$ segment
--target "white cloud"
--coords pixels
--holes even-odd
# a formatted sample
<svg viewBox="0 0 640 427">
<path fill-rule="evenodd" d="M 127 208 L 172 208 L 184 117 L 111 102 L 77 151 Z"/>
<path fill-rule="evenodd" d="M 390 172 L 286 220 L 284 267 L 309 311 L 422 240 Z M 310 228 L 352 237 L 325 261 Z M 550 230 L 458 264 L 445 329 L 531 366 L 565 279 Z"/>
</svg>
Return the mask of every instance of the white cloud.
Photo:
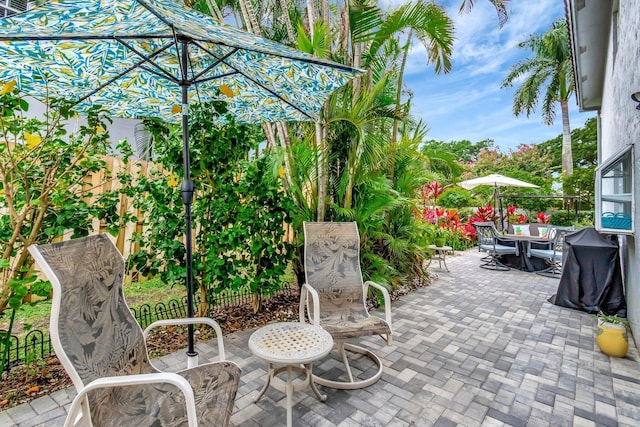
<svg viewBox="0 0 640 427">
<path fill-rule="evenodd" d="M 529 55 L 528 51 L 517 48 L 518 43 L 527 39 L 533 34 L 541 34 L 547 31 L 556 19 L 564 17 L 563 3 L 557 0 L 511 1 L 509 19 L 503 28 L 499 28 L 496 10 L 488 0 L 477 0 L 471 13 L 459 15 L 458 10 L 462 0 L 447 0 L 443 3 L 456 25 L 456 39 L 453 56 L 453 71 L 446 75 L 435 75 L 432 66 L 425 66 L 426 54 L 421 44 L 415 44 L 410 52 L 405 73 L 406 83 L 414 94 L 412 112 L 426 121 L 431 129 L 428 137 L 446 141 L 467 139 L 475 142 L 489 137 L 503 150 L 512 149 L 518 145 L 545 141 L 561 133 L 561 123 L 559 115 L 554 126 L 545 126 L 538 112 L 530 117 L 514 117 L 512 111 L 513 92 L 520 82 L 516 82 L 515 87 L 500 89 L 501 82 L 514 64 Z M 580 127 L 592 114 L 579 113 L 573 98 L 570 109 L 572 128 Z"/>
</svg>

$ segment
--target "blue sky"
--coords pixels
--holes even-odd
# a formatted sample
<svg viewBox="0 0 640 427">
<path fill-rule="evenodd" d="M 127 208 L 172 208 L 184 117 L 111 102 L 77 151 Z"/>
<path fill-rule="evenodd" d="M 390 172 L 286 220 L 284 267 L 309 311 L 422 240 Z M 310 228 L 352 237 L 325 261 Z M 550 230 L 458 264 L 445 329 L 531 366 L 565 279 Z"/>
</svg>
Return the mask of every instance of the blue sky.
<svg viewBox="0 0 640 427">
<path fill-rule="evenodd" d="M 530 55 L 528 51 L 518 48 L 516 44 L 527 39 L 532 35 L 546 32 L 555 20 L 564 16 L 564 2 L 557 0 L 512 0 L 508 6 L 509 18 L 503 29 L 499 28 L 496 11 L 488 0 L 476 0 L 474 9 L 469 14 L 459 15 L 458 10 L 462 0 L 435 1 L 444 6 L 455 23 L 456 39 L 452 61 L 452 71 L 445 75 L 435 75 L 432 66 L 425 66 L 426 54 L 420 42 L 415 40 L 407 65 L 405 83 L 414 94 L 412 113 L 425 121 L 430 129 L 427 138 L 445 141 L 468 139 L 473 142 L 491 138 L 502 151 L 514 149 L 521 144 L 541 143 L 562 133 L 562 126 L 559 105 L 554 125 L 549 126 L 544 123 L 538 111 L 528 118 L 524 116 L 517 118 L 512 115 L 512 104 L 514 88 L 500 89 L 501 83 L 513 64 Z M 580 113 L 573 94 L 569 102 L 571 129 L 581 127 L 588 118 L 593 117 L 595 113 Z M 401 0 L 380 0 L 381 6 L 386 2 L 400 4 Z"/>
</svg>

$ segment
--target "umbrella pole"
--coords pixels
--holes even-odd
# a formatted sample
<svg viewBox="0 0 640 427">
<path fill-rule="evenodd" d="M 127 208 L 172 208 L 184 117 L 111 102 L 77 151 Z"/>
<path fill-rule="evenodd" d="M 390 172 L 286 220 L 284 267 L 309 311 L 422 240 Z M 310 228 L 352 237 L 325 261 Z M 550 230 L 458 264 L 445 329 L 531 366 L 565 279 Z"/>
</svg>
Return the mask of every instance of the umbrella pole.
<svg viewBox="0 0 640 427">
<path fill-rule="evenodd" d="M 187 314 L 190 319 L 194 317 L 193 291 L 192 250 L 191 204 L 193 200 L 194 190 L 194 185 L 190 176 L 190 158 L 188 124 L 188 90 L 190 83 L 187 78 L 188 43 L 182 40 L 181 64 L 183 79 L 180 83 L 182 98 L 182 116 L 183 138 L 183 162 L 184 178 L 182 182 L 181 189 L 182 197 L 185 208 L 185 237 L 186 261 Z M 187 351 L 188 361 L 188 369 L 198 365 L 198 354 L 194 348 L 194 328 L 193 324 L 188 324 L 188 347 Z"/>
</svg>

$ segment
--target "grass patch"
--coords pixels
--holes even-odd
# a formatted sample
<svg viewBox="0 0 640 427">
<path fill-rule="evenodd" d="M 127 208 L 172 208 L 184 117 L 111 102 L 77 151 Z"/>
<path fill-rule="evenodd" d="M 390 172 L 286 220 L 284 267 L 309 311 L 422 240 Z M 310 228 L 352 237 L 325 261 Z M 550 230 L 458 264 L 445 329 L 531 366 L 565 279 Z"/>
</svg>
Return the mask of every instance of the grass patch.
<svg viewBox="0 0 640 427">
<path fill-rule="evenodd" d="M 158 279 L 152 279 L 141 282 L 125 283 L 123 289 L 124 296 L 129 307 L 136 308 L 144 304 L 148 304 L 152 307 L 158 302 L 168 303 L 171 299 L 182 301 L 186 294 L 186 289 L 182 286 L 178 284 L 174 285 L 168 285 Z M 39 302 L 23 304 L 16 313 L 12 334 L 22 339 L 30 330 L 37 329 L 48 333 L 51 308 L 51 300 L 44 300 Z M 6 330 L 9 324 L 10 310 L 6 310 L 2 317 L 0 317 L 0 329 Z"/>
</svg>

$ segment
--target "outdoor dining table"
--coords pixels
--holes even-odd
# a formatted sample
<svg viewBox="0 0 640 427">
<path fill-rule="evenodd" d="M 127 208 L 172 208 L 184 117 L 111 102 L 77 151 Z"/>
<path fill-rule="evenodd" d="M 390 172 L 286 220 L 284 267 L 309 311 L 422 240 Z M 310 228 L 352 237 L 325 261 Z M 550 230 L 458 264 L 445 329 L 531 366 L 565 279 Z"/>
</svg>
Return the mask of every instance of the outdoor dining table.
<svg viewBox="0 0 640 427">
<path fill-rule="evenodd" d="M 535 247 L 546 248 L 553 243 L 554 240 L 539 236 L 532 236 L 509 234 L 502 234 L 497 236 L 497 238 L 500 244 L 512 246 L 518 245 L 519 255 L 508 254 L 500 256 L 500 262 L 506 266 L 529 272 L 541 271 L 549 267 L 544 259 L 540 258 L 527 256 L 527 250 L 529 246 Z"/>
</svg>

